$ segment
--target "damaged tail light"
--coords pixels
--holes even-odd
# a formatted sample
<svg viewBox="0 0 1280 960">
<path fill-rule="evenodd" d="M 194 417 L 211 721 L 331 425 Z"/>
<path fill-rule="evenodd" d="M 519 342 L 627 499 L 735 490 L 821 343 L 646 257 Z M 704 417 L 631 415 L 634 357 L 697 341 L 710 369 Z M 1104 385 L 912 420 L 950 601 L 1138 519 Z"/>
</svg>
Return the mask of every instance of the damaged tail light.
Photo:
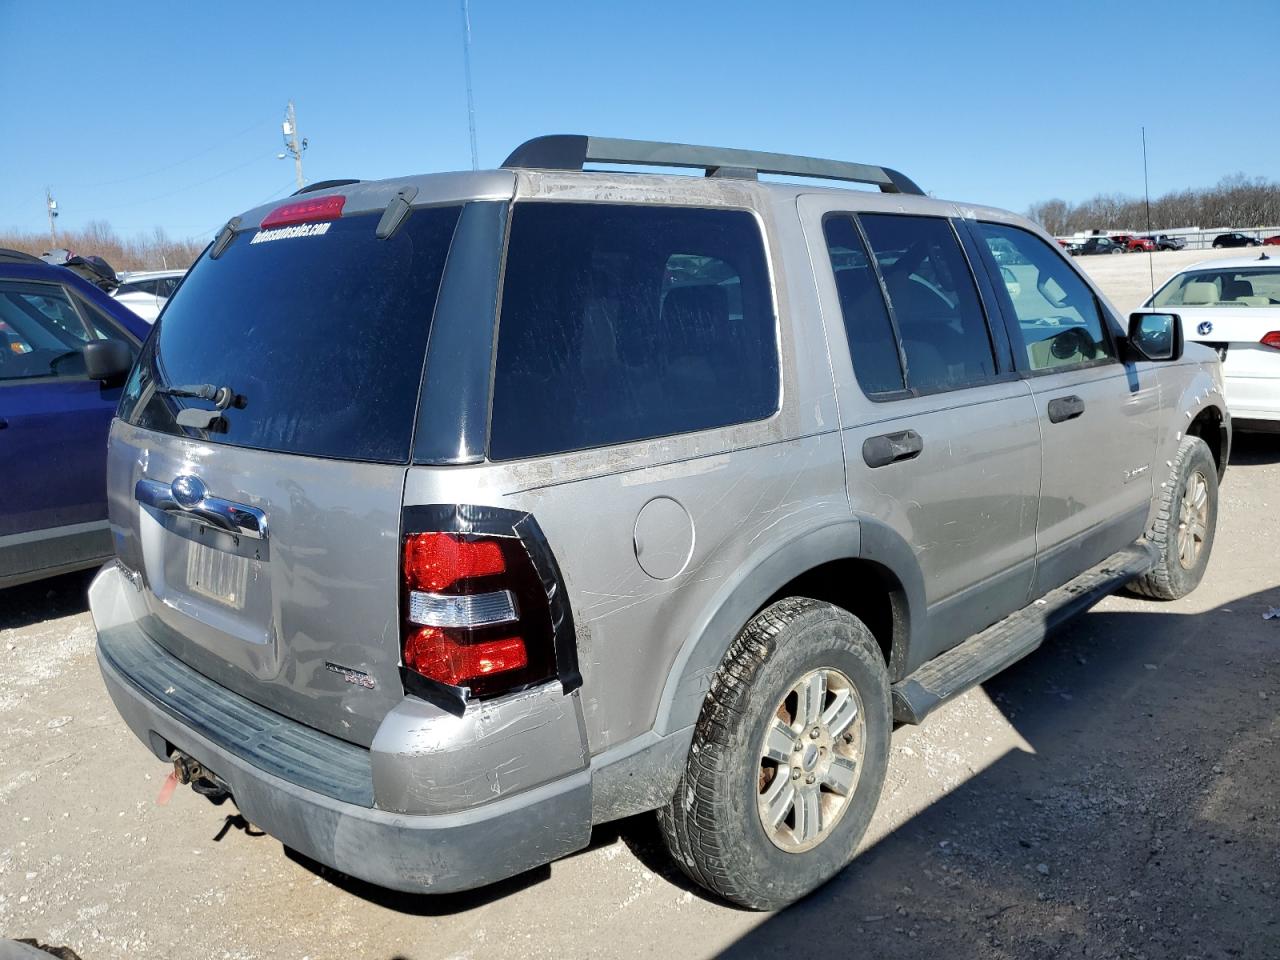
<svg viewBox="0 0 1280 960">
<path fill-rule="evenodd" d="M 546 584 L 521 536 L 513 528 L 510 535 L 486 533 L 407 529 L 402 542 L 403 597 L 402 654 L 409 692 L 420 679 L 437 686 L 424 692 L 442 694 L 451 704 L 464 704 L 466 699 L 490 697 L 553 679 L 558 674 L 554 627 Z"/>
</svg>

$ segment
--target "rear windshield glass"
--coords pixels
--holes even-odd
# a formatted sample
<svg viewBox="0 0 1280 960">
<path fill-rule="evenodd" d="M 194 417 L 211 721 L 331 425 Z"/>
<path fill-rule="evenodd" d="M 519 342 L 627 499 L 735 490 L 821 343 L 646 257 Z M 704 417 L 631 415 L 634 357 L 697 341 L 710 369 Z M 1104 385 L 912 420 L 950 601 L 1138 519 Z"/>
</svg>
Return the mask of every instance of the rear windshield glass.
<svg viewBox="0 0 1280 960">
<path fill-rule="evenodd" d="M 389 240 L 374 237 L 379 214 L 351 216 L 331 222 L 324 231 L 292 229 L 242 232 L 216 260 L 205 255 L 192 269 L 166 309 L 126 387 L 120 413 L 129 422 L 150 429 L 244 447 L 335 458 L 388 462 L 407 462 L 430 323 L 443 268 L 460 207 L 418 209 Z M 175 418 L 182 408 L 213 409 L 210 402 L 165 394 L 163 388 L 206 384 L 228 388 L 243 399 L 243 407 L 232 406 L 210 432 L 179 425 Z"/>
</svg>

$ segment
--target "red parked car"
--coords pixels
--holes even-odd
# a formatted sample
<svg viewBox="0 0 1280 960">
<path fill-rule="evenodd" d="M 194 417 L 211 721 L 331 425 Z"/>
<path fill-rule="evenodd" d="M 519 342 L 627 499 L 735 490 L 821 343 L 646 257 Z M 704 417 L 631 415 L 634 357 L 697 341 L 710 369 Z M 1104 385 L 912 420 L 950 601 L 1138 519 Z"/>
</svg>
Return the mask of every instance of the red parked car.
<svg viewBox="0 0 1280 960">
<path fill-rule="evenodd" d="M 1263 241 L 1263 245 L 1280 246 L 1280 234 L 1278 234 L 1267 238 Z"/>
<path fill-rule="evenodd" d="M 1129 252 L 1140 251 L 1146 251 L 1153 252 L 1159 249 L 1158 245 L 1152 238 L 1143 236 L 1135 236 L 1129 238 L 1126 244 L 1126 248 Z"/>
</svg>

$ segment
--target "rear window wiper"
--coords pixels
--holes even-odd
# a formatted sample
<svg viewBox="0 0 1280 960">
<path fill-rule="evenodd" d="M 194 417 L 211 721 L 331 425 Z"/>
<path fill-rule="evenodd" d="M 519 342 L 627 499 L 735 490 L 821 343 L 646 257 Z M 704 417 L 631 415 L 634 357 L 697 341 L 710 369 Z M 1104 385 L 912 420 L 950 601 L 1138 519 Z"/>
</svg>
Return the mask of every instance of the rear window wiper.
<svg viewBox="0 0 1280 960">
<path fill-rule="evenodd" d="M 204 410 L 192 408 L 184 408 L 178 412 L 176 419 L 177 425 L 203 430 L 210 429 L 223 420 L 224 411 L 230 408 L 244 409 L 246 401 L 243 396 L 235 393 L 230 387 L 211 384 L 196 384 L 192 385 L 161 386 L 155 388 L 155 393 L 168 396 L 201 399 L 211 402 L 216 406 L 214 410 Z"/>
</svg>

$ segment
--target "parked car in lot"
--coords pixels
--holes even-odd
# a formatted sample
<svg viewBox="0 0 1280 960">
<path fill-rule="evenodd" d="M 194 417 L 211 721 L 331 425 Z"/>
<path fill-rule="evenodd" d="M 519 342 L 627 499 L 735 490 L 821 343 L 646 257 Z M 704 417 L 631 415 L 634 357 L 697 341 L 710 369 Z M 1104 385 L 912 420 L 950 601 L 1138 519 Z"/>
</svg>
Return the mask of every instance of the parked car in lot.
<svg viewBox="0 0 1280 960">
<path fill-rule="evenodd" d="M 1186 247 L 1186 239 L 1165 234 L 1160 234 L 1152 237 L 1144 238 L 1154 242 L 1156 249 L 1161 251 L 1170 250 L 1180 250 Z"/>
<path fill-rule="evenodd" d="M 1213 248 L 1225 248 L 1257 246 L 1261 243 L 1257 238 L 1238 232 L 1233 232 L 1217 235 L 1212 244 Z"/>
<path fill-rule="evenodd" d="M 1239 429 L 1280 432 L 1280 259 L 1264 255 L 1235 259 L 1211 260 L 1198 263 L 1173 276 L 1147 301 L 1147 308 L 1175 310 L 1183 317 L 1186 338 L 1217 349 L 1222 362 L 1227 404 L 1234 422 Z"/>
<path fill-rule="evenodd" d="M 1151 238 L 1143 236 L 1135 236 L 1129 235 L 1124 243 L 1127 252 L 1155 252 L 1158 248 L 1157 243 Z"/>
<path fill-rule="evenodd" d="M 1280 234 L 1276 234 L 1263 240 L 1262 245 L 1267 246 L 1280 246 Z"/>
<path fill-rule="evenodd" d="M 1074 255 L 1120 254 L 1125 252 L 1125 247 L 1114 239 L 1106 236 L 1094 236 L 1073 247 L 1067 249 Z"/>
<path fill-rule="evenodd" d="M 548 137 L 522 144 L 499 170 L 339 184 L 232 218 L 173 295 L 128 380 L 109 443 L 108 490 L 119 558 L 90 587 L 102 676 L 123 720 L 179 780 L 236 802 L 247 819 L 310 858 L 387 888 L 446 892 L 490 883 L 586 846 L 593 825 L 654 809 L 674 860 L 697 882 L 749 908 L 777 908 L 814 889 L 850 861 L 879 801 L 894 722 L 919 723 L 937 706 L 1036 648 L 1049 628 L 1125 583 L 1153 597 L 1180 598 L 1199 583 L 1214 542 L 1218 485 L 1231 445 L 1217 356 L 1183 340 L 1177 315 L 1150 311 L 1124 320 L 1042 229 L 1011 212 L 932 199 L 891 168 L 735 150 L 584 137 Z M 757 171 L 866 182 L 889 194 L 759 181 Z M 584 170 L 604 162 L 718 171 L 714 178 Z"/>
<path fill-rule="evenodd" d="M 130 272 L 118 274 L 119 286 L 112 295 L 145 321 L 153 323 L 185 274 L 184 270 Z"/>
<path fill-rule="evenodd" d="M 107 434 L 126 373 L 147 331 L 147 325 L 93 284 L 69 270 L 15 251 L 0 250 L 0 465 L 0 588 L 104 563 L 113 553 L 107 518 L 105 483 Z"/>
</svg>

